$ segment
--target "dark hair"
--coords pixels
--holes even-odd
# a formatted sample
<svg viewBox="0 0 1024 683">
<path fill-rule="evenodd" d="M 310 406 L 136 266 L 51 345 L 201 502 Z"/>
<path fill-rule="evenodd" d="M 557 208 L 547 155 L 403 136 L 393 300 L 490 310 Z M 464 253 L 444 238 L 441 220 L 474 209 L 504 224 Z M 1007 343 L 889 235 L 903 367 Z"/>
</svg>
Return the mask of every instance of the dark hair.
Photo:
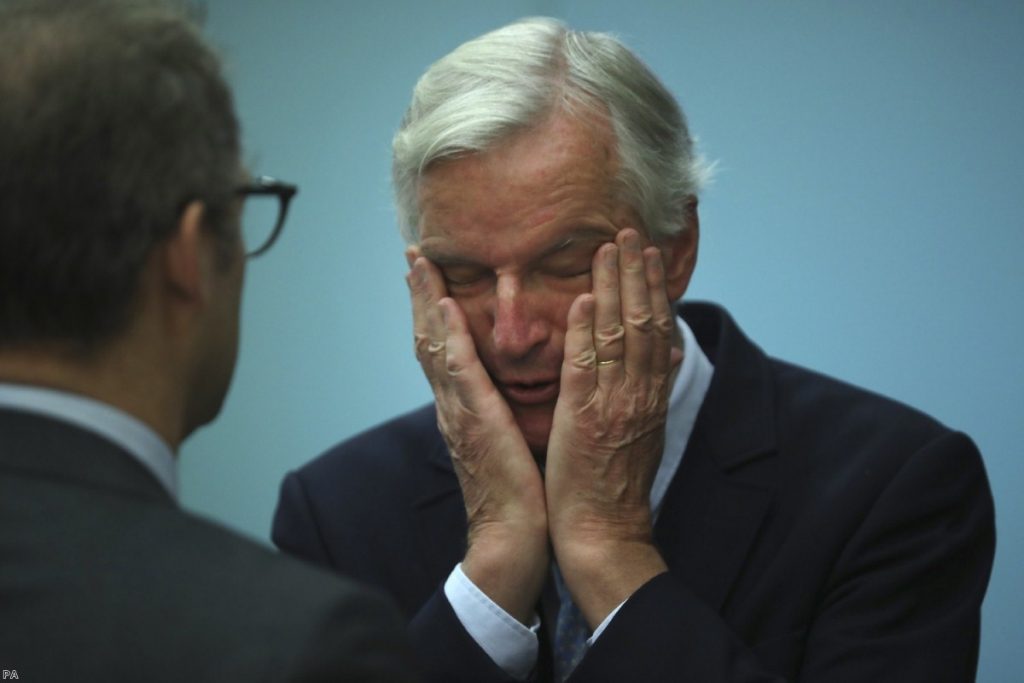
<svg viewBox="0 0 1024 683">
<path fill-rule="evenodd" d="M 239 133 L 231 94 L 223 78 L 219 59 L 201 37 L 193 17 L 181 3 L 104 0 L 0 0 L 0 347 L 39 342 L 68 342 L 79 348 L 91 348 L 122 330 L 132 315 L 142 268 L 152 248 L 172 233 L 187 202 L 198 198 L 206 203 L 207 227 L 229 238 L 226 217 L 239 176 Z"/>
</svg>

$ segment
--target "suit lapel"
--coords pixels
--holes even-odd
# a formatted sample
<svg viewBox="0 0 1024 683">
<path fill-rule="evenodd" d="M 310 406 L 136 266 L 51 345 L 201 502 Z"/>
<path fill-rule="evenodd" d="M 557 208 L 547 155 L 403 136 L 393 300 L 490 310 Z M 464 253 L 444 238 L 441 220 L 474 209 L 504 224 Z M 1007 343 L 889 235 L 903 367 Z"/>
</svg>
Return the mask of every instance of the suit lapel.
<svg viewBox="0 0 1024 683">
<path fill-rule="evenodd" d="M 664 506 L 655 528 L 655 539 L 672 571 L 711 607 L 720 611 L 727 600 L 775 494 L 776 448 L 771 378 L 765 355 L 746 338 L 722 309 L 704 304 L 686 304 L 681 311 L 716 370 L 678 472 L 666 494 Z"/>
<path fill-rule="evenodd" d="M 692 440 L 677 476 L 666 496 L 664 508 L 655 528 L 655 540 L 671 570 L 711 607 L 719 611 L 725 602 L 773 497 L 773 491 L 735 481 L 715 468 L 698 441 Z"/>
</svg>

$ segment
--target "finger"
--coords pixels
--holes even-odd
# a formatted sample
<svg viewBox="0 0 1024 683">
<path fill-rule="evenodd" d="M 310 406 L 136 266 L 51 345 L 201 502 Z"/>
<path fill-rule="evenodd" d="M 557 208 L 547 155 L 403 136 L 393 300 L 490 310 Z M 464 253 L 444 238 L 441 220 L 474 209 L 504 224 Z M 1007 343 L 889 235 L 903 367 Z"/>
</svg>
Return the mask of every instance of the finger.
<svg viewBox="0 0 1024 683">
<path fill-rule="evenodd" d="M 652 316 L 651 347 L 651 373 L 656 374 L 665 374 L 681 360 L 681 354 L 672 354 L 673 333 L 676 327 L 674 313 L 666 291 L 666 285 L 662 255 L 658 248 L 651 246 L 644 250 L 643 255 Z"/>
<path fill-rule="evenodd" d="M 445 297 L 440 300 L 438 307 L 445 328 L 444 363 L 445 383 L 451 386 L 458 401 L 465 409 L 474 414 L 480 414 L 486 401 L 494 399 L 497 395 L 497 390 L 480 361 L 463 311 L 453 299 Z"/>
<path fill-rule="evenodd" d="M 429 337 L 426 333 L 426 327 L 425 306 L 430 304 L 425 304 L 420 299 L 417 291 L 414 287 L 414 275 L 419 276 L 414 267 L 415 261 L 421 255 L 418 245 L 411 245 L 406 248 L 404 255 L 410 271 L 405 274 L 405 280 L 409 289 L 413 315 L 414 350 L 419 361 L 422 348 L 425 352 L 425 346 L 429 341 Z"/>
<path fill-rule="evenodd" d="M 619 262 L 621 313 L 625 336 L 625 351 L 624 355 L 625 371 L 631 377 L 647 377 L 651 367 L 653 319 L 651 297 L 648 285 L 647 268 L 641 245 L 639 233 L 633 229 L 626 229 L 619 232 L 616 239 L 620 251 Z"/>
<path fill-rule="evenodd" d="M 416 259 L 422 255 L 418 245 L 411 245 L 406 248 L 404 253 L 408 266 L 411 270 Z"/>
<path fill-rule="evenodd" d="M 594 323 L 593 337 L 597 363 L 602 376 L 614 381 L 621 377 L 624 348 L 624 331 L 621 320 L 619 288 L 619 248 L 613 243 L 608 243 L 599 248 L 595 254 L 593 265 Z"/>
<path fill-rule="evenodd" d="M 597 355 L 594 343 L 595 297 L 591 294 L 582 294 L 576 298 L 569 309 L 560 382 L 559 400 L 569 400 L 574 405 L 584 405 L 590 400 L 597 387 Z"/>
<path fill-rule="evenodd" d="M 436 382 L 443 377 L 445 336 L 445 329 L 438 303 L 446 294 L 442 277 L 433 264 L 426 258 L 419 256 L 414 261 L 410 272 L 407 277 L 412 299 L 414 340 L 416 355 L 428 379 L 436 389 Z"/>
</svg>

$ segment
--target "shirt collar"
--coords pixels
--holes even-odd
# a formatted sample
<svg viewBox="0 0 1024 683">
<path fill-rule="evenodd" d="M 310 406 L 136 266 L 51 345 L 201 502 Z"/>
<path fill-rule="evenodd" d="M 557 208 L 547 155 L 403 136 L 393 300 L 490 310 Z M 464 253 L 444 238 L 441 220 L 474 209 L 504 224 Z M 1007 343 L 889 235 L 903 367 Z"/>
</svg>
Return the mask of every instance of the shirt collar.
<svg viewBox="0 0 1024 683">
<path fill-rule="evenodd" d="M 57 390 L 35 386 L 0 383 L 0 406 L 34 413 L 57 419 L 92 432 L 107 439 L 123 449 L 144 466 L 167 491 L 175 501 L 178 497 L 178 486 L 176 461 L 170 447 L 148 426 L 136 418 L 110 405 L 79 395 Z"/>
<path fill-rule="evenodd" d="M 651 510 L 655 519 L 660 511 L 666 492 L 680 465 L 699 411 L 712 379 L 714 368 L 700 347 L 691 329 L 681 317 L 677 317 L 676 322 L 683 339 L 684 358 L 671 390 L 666 423 L 664 451 L 650 494 Z"/>
</svg>

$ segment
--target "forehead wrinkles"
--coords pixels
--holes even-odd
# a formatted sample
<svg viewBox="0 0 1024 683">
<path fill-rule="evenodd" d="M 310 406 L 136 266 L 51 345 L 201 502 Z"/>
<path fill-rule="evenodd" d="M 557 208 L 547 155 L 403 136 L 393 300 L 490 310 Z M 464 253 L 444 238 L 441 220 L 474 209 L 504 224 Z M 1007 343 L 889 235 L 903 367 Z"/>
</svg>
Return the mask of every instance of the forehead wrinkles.
<svg viewBox="0 0 1024 683">
<path fill-rule="evenodd" d="M 482 193 L 480 202 L 471 202 L 465 193 L 441 191 L 446 196 L 442 201 L 426 201 L 421 228 L 422 244 L 426 255 L 443 254 L 448 261 L 466 261 L 494 267 L 528 264 L 544 253 L 564 244 L 571 234 L 586 228 L 604 227 L 612 237 L 616 220 L 611 201 L 592 192 L 588 184 L 555 177 L 552 181 L 555 186 L 544 188 L 544 197 L 538 197 L 539 192 L 530 193 L 530 201 L 520 201 L 520 193 Z"/>
</svg>

